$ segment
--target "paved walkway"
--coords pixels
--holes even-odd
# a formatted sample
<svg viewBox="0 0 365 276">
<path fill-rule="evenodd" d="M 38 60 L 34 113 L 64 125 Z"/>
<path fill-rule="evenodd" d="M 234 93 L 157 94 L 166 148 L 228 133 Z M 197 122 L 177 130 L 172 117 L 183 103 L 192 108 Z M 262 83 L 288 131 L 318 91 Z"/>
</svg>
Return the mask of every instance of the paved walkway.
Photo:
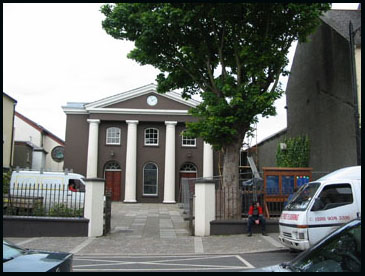
<svg viewBox="0 0 365 276">
<path fill-rule="evenodd" d="M 4 237 L 7 239 L 23 247 L 27 248 L 70 252 L 79 255 L 171 255 L 194 254 L 235 254 L 251 252 L 258 252 L 278 250 L 284 249 L 277 239 L 278 233 L 269 233 L 267 237 L 260 234 L 255 234 L 248 238 L 246 234 L 234 235 L 224 235 L 204 237 L 198 237 L 190 236 L 188 228 L 188 222 L 183 219 L 182 214 L 183 210 L 179 208 L 178 204 L 127 204 L 120 202 L 112 202 L 111 233 L 106 236 L 96 238 L 80 237 L 50 237 L 18 238 Z"/>
</svg>

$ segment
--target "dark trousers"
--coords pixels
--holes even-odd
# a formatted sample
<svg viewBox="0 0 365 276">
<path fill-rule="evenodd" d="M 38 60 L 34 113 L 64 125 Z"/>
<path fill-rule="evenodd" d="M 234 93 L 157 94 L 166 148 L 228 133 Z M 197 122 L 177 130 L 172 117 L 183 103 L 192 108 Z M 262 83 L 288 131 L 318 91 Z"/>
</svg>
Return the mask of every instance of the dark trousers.
<svg viewBox="0 0 365 276">
<path fill-rule="evenodd" d="M 263 216 L 252 216 L 248 218 L 248 233 L 251 233 L 252 231 L 252 225 L 255 225 L 255 220 L 259 220 L 259 224 L 261 225 L 262 231 L 263 232 L 265 232 L 265 226 L 266 222 Z"/>
</svg>

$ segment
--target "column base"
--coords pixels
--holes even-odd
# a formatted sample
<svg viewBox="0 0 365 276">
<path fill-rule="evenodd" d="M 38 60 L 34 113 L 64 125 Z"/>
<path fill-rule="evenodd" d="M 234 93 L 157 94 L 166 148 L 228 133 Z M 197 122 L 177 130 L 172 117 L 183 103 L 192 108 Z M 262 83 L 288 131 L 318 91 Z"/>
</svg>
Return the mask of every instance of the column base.
<svg viewBox="0 0 365 276">
<path fill-rule="evenodd" d="M 127 203 L 137 203 L 137 201 L 135 200 L 125 200 L 122 202 Z"/>
<path fill-rule="evenodd" d="M 176 201 L 163 201 L 164 204 L 176 204 Z"/>
</svg>

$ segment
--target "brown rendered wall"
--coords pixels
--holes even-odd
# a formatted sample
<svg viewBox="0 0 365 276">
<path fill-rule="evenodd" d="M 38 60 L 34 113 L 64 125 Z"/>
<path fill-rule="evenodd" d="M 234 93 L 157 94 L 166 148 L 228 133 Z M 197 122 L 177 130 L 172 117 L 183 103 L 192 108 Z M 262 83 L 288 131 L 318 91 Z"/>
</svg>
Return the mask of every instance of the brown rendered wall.
<svg viewBox="0 0 365 276">
<path fill-rule="evenodd" d="M 137 183 L 136 198 L 137 202 L 163 202 L 164 185 L 165 145 L 166 126 L 164 121 L 179 121 L 176 126 L 175 141 L 176 158 L 175 191 L 176 198 L 178 198 L 179 188 L 179 172 L 182 165 L 186 162 L 191 162 L 197 167 L 198 173 L 198 177 L 202 176 L 203 164 L 203 143 L 202 139 L 197 139 L 197 147 L 182 147 L 180 134 L 185 128 L 185 122 L 195 120 L 190 116 L 136 115 L 95 114 L 85 115 L 73 115 L 67 114 L 65 153 L 65 168 L 73 169 L 74 172 L 86 175 L 87 154 L 89 125 L 86 119 L 100 119 L 99 130 L 98 171 L 98 177 L 104 178 L 104 167 L 107 162 L 112 160 L 116 161 L 120 164 L 122 173 L 121 180 L 121 196 L 120 201 L 124 200 L 126 157 L 127 133 L 127 125 L 126 120 L 138 120 L 137 137 Z M 158 167 L 158 197 L 147 197 L 142 195 L 143 184 L 143 166 L 148 162 L 154 162 Z M 121 145 L 114 146 L 106 145 L 106 129 L 112 126 L 121 128 Z M 150 127 L 159 128 L 159 146 L 144 146 L 144 129 Z M 215 174 L 217 174 L 217 169 L 215 164 Z"/>
<path fill-rule="evenodd" d="M 64 152 L 64 169 L 73 169 L 74 172 L 86 176 L 88 139 L 89 125 L 87 121 L 89 115 L 83 115 L 79 114 L 75 115 L 67 114 L 66 119 L 65 149 Z"/>
<path fill-rule="evenodd" d="M 188 109 L 186 105 L 172 100 L 160 95 L 156 95 L 156 93 L 151 93 L 145 95 L 121 102 L 114 104 L 106 106 L 104 107 L 107 108 L 129 108 L 150 109 L 155 109 L 176 110 L 186 110 Z M 158 98 L 158 102 L 156 106 L 150 106 L 146 103 L 147 99 L 150 95 L 154 95 Z"/>
</svg>

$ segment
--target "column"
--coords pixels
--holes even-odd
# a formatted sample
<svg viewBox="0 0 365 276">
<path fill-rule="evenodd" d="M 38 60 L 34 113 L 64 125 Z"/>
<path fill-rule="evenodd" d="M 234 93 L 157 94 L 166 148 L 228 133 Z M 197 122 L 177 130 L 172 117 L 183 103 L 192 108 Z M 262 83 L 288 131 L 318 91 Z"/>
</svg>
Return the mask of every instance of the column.
<svg viewBox="0 0 365 276">
<path fill-rule="evenodd" d="M 204 141 L 203 156 L 203 177 L 206 178 L 213 178 L 214 175 L 213 170 L 213 149 L 211 145 L 205 142 Z"/>
<path fill-rule="evenodd" d="M 175 198 L 175 127 L 177 123 L 176 121 L 165 121 L 166 129 L 166 135 L 165 158 L 165 164 L 164 187 L 164 198 L 163 203 L 176 203 Z"/>
<path fill-rule="evenodd" d="M 98 138 L 99 126 L 100 120 L 96 119 L 86 119 L 89 124 L 89 132 L 88 145 L 87 166 L 87 170 L 86 177 L 89 178 L 95 178 L 97 177 L 97 173 L 98 151 Z"/>
<path fill-rule="evenodd" d="M 137 128 L 138 120 L 127 120 L 126 122 L 128 125 L 127 143 L 126 158 L 126 166 L 125 189 L 125 197 L 124 202 L 135 203 L 136 201 L 136 187 L 137 165 Z"/>
</svg>

